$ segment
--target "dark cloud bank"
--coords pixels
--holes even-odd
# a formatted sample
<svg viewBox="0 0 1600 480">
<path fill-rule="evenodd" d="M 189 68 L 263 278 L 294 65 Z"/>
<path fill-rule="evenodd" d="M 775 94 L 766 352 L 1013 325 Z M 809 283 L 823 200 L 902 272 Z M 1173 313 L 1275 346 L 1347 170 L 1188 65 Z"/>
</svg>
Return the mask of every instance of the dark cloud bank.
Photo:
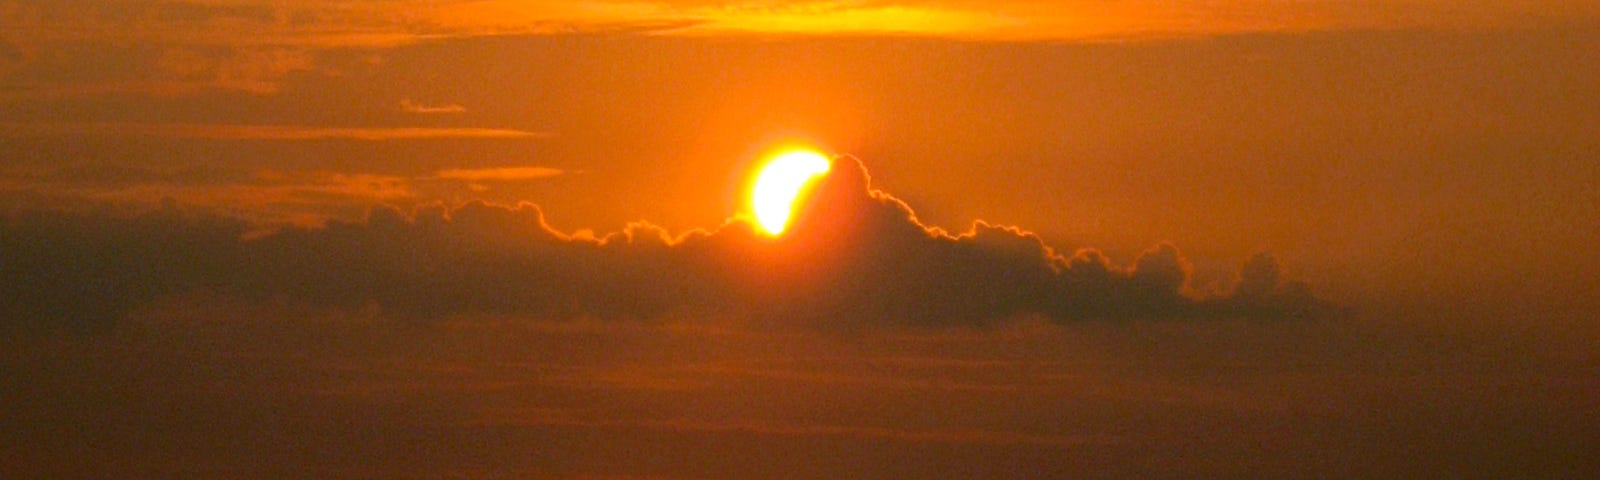
<svg viewBox="0 0 1600 480">
<path fill-rule="evenodd" d="M 1147 250 L 1128 267 L 1119 266 L 1095 249 L 1060 255 L 1027 230 L 978 222 L 970 231 L 955 236 L 920 223 L 906 204 L 870 186 L 866 170 L 853 158 L 841 158 L 782 238 L 765 237 L 743 221 L 731 221 L 712 231 L 693 231 L 674 238 L 661 228 L 641 223 L 602 237 L 561 233 L 547 225 L 537 206 L 470 203 L 455 209 L 424 208 L 410 214 L 388 207 L 375 208 L 364 223 L 333 222 L 321 229 L 291 228 L 248 239 L 244 221 L 187 215 L 172 207 L 139 216 L 50 212 L 15 213 L 0 232 L 0 308 L 13 327 L 90 326 L 113 320 L 165 298 L 205 291 L 268 301 L 345 308 L 377 308 L 390 316 L 425 319 L 461 314 L 507 314 L 546 318 L 647 318 L 677 314 L 734 316 L 762 321 L 838 324 L 974 324 L 1023 315 L 1038 315 L 1054 320 L 1247 317 L 1298 318 L 1326 315 L 1336 309 L 1310 295 L 1303 284 L 1282 282 L 1278 262 L 1265 253 L 1244 262 L 1237 287 L 1228 295 L 1203 298 L 1184 292 L 1190 266 L 1178 249 L 1166 244 Z"/>
</svg>

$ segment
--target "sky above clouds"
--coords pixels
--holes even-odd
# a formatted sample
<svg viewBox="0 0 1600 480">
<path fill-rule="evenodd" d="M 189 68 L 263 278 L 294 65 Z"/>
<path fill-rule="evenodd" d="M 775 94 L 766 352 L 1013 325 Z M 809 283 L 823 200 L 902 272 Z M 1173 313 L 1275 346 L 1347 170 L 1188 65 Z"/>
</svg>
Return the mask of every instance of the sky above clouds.
<svg viewBox="0 0 1600 480">
<path fill-rule="evenodd" d="M 0 0 L 0 422 L 4 477 L 751 478 L 1415 477 L 1553 478 L 1593 471 L 1595 442 L 1600 249 L 1600 4 L 1590 1 L 1306 0 L 792 2 L 411 0 Z M 753 170 L 776 151 L 805 145 L 838 158 L 785 238 L 766 238 L 741 219 Z"/>
</svg>

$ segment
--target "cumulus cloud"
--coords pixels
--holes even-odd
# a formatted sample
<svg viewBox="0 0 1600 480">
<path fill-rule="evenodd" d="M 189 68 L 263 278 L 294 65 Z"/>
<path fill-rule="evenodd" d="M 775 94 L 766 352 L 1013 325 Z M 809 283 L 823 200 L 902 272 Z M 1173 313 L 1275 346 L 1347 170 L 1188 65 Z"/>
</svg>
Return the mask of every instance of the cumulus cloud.
<svg viewBox="0 0 1600 480">
<path fill-rule="evenodd" d="M 538 206 L 470 203 L 451 209 L 436 205 L 405 212 L 393 207 L 375 207 L 365 221 L 290 228 L 242 240 L 249 226 L 239 220 L 186 216 L 174 206 L 138 218 L 35 213 L 14 215 L 4 226 L 2 311 L 21 319 L 113 318 L 164 296 L 200 290 L 321 306 L 380 309 L 393 316 L 427 319 L 460 314 L 504 314 L 546 318 L 646 318 L 677 314 L 724 315 L 786 324 L 875 325 L 971 325 L 1029 314 L 1061 321 L 1099 319 L 1309 316 L 1329 311 L 1327 305 L 1311 297 L 1303 286 L 1282 286 L 1277 262 L 1265 254 L 1246 262 L 1236 295 L 1200 299 L 1185 289 L 1192 267 L 1176 247 L 1164 244 L 1149 249 L 1124 268 L 1092 248 L 1064 257 L 1028 230 L 980 222 L 956 235 L 921 223 L 907 203 L 872 187 L 866 170 L 855 158 L 841 157 L 784 236 L 769 238 L 738 217 L 716 228 L 675 234 L 641 221 L 612 234 L 566 233 L 549 226 Z"/>
</svg>

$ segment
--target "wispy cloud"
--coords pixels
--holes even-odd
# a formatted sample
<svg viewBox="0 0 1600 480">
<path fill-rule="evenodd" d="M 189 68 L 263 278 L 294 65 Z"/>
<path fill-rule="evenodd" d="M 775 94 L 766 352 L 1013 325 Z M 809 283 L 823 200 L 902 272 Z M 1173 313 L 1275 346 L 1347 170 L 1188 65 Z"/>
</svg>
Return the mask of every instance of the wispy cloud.
<svg viewBox="0 0 1600 480">
<path fill-rule="evenodd" d="M 462 105 L 456 104 L 428 105 L 414 103 L 408 99 L 403 99 L 400 103 L 402 111 L 409 113 L 424 114 L 454 114 L 465 113 L 466 109 Z"/>
<path fill-rule="evenodd" d="M 537 139 L 551 137 L 552 133 L 512 129 L 457 127 L 334 127 L 282 125 L 203 124 L 199 123 L 137 123 L 98 122 L 94 123 L 50 123 L 34 124 L 14 123 L 0 124 L 0 136 L 106 135 L 119 136 L 148 136 L 185 139 L 296 141 L 319 140 L 356 140 L 369 141 L 465 138 L 488 139 Z"/>
<path fill-rule="evenodd" d="M 601 1 L 564 2 L 505 0 L 462 2 L 426 2 L 422 1 L 354 2 L 241 0 L 230 2 L 179 2 L 132 0 L 86 9 L 64 2 L 12 2 L 0 11 L 0 24 L 22 42 L 130 41 L 188 45 L 342 47 L 384 47 L 437 38 L 491 35 L 559 34 L 602 31 L 669 33 L 844 34 L 900 34 L 992 39 L 1001 38 L 1069 39 L 1184 35 L 1256 31 L 1296 31 L 1328 29 L 1433 27 L 1454 28 L 1514 26 L 1542 19 L 1593 20 L 1600 17 L 1600 6 L 1581 0 L 1537 0 L 1529 2 L 1421 2 L 1410 0 L 1377 0 L 1350 2 L 1247 0 L 1077 0 L 1061 2 L 1006 1 L 981 3 L 923 0 L 890 3 L 853 0 L 820 0 L 792 2 Z"/>
<path fill-rule="evenodd" d="M 27 92 L 0 92 L 0 100 L 154 90 L 157 94 L 182 95 L 221 90 L 263 95 L 276 93 L 292 72 L 340 73 L 325 53 L 337 49 L 379 50 L 440 39 L 517 35 L 564 35 L 588 33 L 738 37 L 784 35 L 929 37 L 991 41 L 1096 41 L 1182 37 L 1246 33 L 1415 28 L 1446 29 L 1520 28 L 1541 25 L 1595 24 L 1600 21 L 1600 3 L 1581 0 L 1536 0 L 1529 2 L 1444 2 L 1397 0 L 1283 2 L 1274 0 L 1073 0 L 1062 2 L 1007 1 L 982 3 L 927 0 L 885 3 L 854 0 L 827 0 L 792 2 L 589 1 L 569 2 L 498 0 L 463 2 L 394 1 L 376 2 L 289 0 L 242 0 L 223 2 L 177 2 L 161 0 L 102 1 L 87 9 L 77 2 L 0 2 L 0 73 L 22 71 L 44 81 Z M 107 75 L 106 65 L 78 52 L 124 50 L 126 68 Z M 78 69 L 99 71 L 101 75 L 63 75 L 54 58 L 85 57 Z M 413 105 L 412 113 L 460 113 L 450 106 Z M 160 53 L 145 58 L 152 46 Z"/>
<path fill-rule="evenodd" d="M 224 212 L 267 229 L 284 224 L 312 226 L 337 218 L 358 218 L 374 204 L 411 205 L 454 198 L 470 198 L 497 187 L 537 181 L 578 172 L 547 167 L 461 168 L 423 172 L 389 172 L 318 170 L 283 170 L 236 165 L 206 164 L 173 167 L 91 164 L 86 163 L 54 166 L 0 166 L 0 212 L 8 205 L 101 205 L 135 209 L 146 208 L 171 201 L 206 210 Z"/>
<path fill-rule="evenodd" d="M 558 169 L 546 167 L 504 167 L 502 168 L 463 169 L 449 169 L 440 171 L 435 175 L 441 179 L 473 181 L 511 181 L 541 179 L 562 175 L 569 172 Z"/>
</svg>

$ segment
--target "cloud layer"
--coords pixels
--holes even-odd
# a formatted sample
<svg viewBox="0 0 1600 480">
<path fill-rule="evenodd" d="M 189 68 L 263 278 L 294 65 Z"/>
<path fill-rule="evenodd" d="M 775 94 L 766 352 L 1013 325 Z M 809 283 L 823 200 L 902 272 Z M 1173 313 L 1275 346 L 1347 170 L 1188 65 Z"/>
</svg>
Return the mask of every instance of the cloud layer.
<svg viewBox="0 0 1600 480">
<path fill-rule="evenodd" d="M 369 141 L 460 138 L 477 139 L 534 139 L 551 137 L 552 133 L 509 129 L 455 127 L 448 128 L 428 127 L 320 127 L 289 125 L 184 124 L 94 123 L 71 124 L 0 123 L 0 136 L 108 135 L 113 136 L 145 136 L 180 139 L 225 140 L 301 141 L 316 140 L 356 140 Z"/>
<path fill-rule="evenodd" d="M 286 79 L 295 74 L 339 75 L 340 68 L 323 58 L 327 52 L 358 49 L 375 51 L 444 39 L 521 35 L 624 34 L 707 36 L 899 36 L 1012 41 L 1094 41 L 1184 37 L 1246 33 L 1421 28 L 1444 29 L 1522 28 L 1532 25 L 1593 23 L 1600 14 L 1591 1 L 1537 0 L 1530 2 L 1421 2 L 1405 0 L 1376 0 L 1368 2 L 1184 1 L 1121 0 L 1105 1 L 968 3 L 937 0 L 892 3 L 823 1 L 777 2 L 628 1 L 540 2 L 493 0 L 466 2 L 387 1 L 383 2 L 125 0 L 117 2 L 0 0 L 0 74 L 28 71 L 0 91 L 0 102 L 120 94 L 179 96 L 221 91 L 258 95 L 277 94 Z M 106 51 L 117 52 L 114 63 L 103 57 Z"/>
<path fill-rule="evenodd" d="M 294 227 L 255 237 L 241 220 L 183 215 L 174 205 L 133 219 L 110 214 L 20 213 L 7 220 L 0 246 L 2 310 L 10 318 L 49 323 L 112 320 L 163 297 L 203 291 L 328 307 L 377 308 L 392 316 L 425 319 L 461 314 L 505 314 L 547 318 L 650 318 L 671 315 L 726 315 L 766 322 L 854 325 L 897 324 L 929 325 L 982 323 L 1022 315 L 1040 315 L 1057 320 L 1248 316 L 1278 318 L 1327 314 L 1328 306 L 1310 296 L 1302 285 L 1283 285 L 1276 260 L 1264 253 L 1245 263 L 1234 295 L 1202 299 L 1184 293 L 1191 265 L 1173 245 L 1157 245 L 1123 268 L 1092 248 L 1062 256 L 1029 231 L 981 222 L 959 235 L 922 224 L 904 202 L 871 187 L 867 172 L 855 158 L 842 157 L 782 238 L 762 235 L 738 217 L 717 228 L 676 235 L 644 222 L 607 235 L 569 234 L 551 228 L 535 205 L 500 206 L 476 201 L 453 209 L 429 206 L 408 214 L 390 206 L 373 209 L 365 222 L 335 222 L 323 227 Z"/>
</svg>

